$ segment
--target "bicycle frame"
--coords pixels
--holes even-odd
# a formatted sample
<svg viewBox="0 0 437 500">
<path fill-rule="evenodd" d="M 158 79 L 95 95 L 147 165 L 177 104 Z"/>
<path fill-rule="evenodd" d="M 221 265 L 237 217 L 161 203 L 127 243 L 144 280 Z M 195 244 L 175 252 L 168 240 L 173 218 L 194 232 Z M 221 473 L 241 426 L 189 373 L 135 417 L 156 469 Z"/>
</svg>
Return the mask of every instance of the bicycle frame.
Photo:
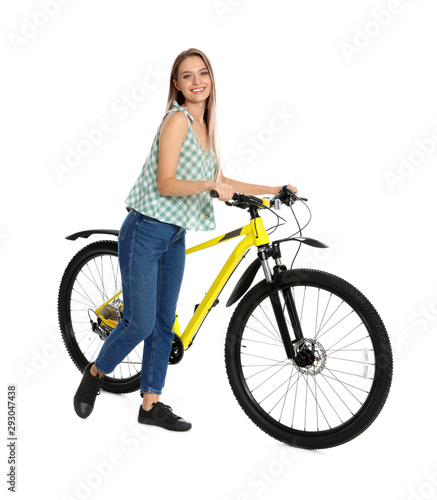
<svg viewBox="0 0 437 500">
<path fill-rule="evenodd" d="M 191 318 L 183 333 L 181 334 L 177 318 L 176 319 L 174 332 L 181 337 L 185 350 L 191 343 L 193 338 L 210 309 L 231 275 L 246 254 L 250 247 L 264 245 L 269 243 L 269 238 L 263 224 L 261 217 L 251 219 L 250 224 L 226 234 L 210 240 L 186 250 L 187 255 L 215 245 L 239 236 L 245 235 L 245 237 L 234 249 Z"/>
<path fill-rule="evenodd" d="M 253 246 L 257 247 L 269 244 L 269 238 L 265 228 L 261 217 L 257 216 L 252 218 L 247 225 L 235 230 L 195 246 L 186 250 L 186 255 L 205 249 L 231 239 L 241 236 L 245 236 L 234 249 L 191 318 L 185 329 L 181 334 L 177 313 L 173 329 L 173 332 L 181 338 L 184 348 L 187 349 L 192 342 L 194 337 L 218 296 L 226 284 L 231 275 L 250 248 Z M 109 326 L 114 327 L 118 324 L 111 320 L 105 319 L 101 313 L 104 307 L 122 293 L 120 292 L 103 304 L 95 311 L 99 318 Z"/>
</svg>

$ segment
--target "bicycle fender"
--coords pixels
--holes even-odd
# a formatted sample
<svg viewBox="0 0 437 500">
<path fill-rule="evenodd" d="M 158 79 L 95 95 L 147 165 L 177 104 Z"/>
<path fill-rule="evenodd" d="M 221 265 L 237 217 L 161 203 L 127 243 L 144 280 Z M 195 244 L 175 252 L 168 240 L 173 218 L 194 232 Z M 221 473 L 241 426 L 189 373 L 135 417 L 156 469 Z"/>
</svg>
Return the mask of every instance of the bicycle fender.
<svg viewBox="0 0 437 500">
<path fill-rule="evenodd" d="M 65 239 L 74 241 L 78 238 L 88 238 L 90 235 L 95 234 L 107 234 L 115 236 L 118 236 L 119 232 L 119 230 L 104 229 L 93 229 L 89 230 L 81 231 L 65 237 L 67 238 Z"/>
<path fill-rule="evenodd" d="M 322 242 L 318 240 L 308 237 L 301 236 L 297 237 L 290 238 L 286 241 L 298 241 L 298 242 L 306 244 L 310 246 L 321 248 L 329 248 L 329 246 Z"/>
<path fill-rule="evenodd" d="M 258 271 L 261 266 L 260 260 L 258 258 L 252 262 L 240 278 L 234 289 L 231 294 L 225 306 L 228 307 L 232 305 L 244 295 L 249 288 L 255 277 Z"/>
</svg>

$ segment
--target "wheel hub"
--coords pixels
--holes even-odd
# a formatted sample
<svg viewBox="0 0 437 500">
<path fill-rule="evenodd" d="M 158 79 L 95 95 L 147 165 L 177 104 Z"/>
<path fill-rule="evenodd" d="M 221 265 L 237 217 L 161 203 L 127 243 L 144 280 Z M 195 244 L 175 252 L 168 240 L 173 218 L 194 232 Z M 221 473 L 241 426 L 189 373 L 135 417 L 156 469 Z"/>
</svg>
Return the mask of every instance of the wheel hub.
<svg viewBox="0 0 437 500">
<path fill-rule="evenodd" d="M 302 339 L 295 343 L 296 357 L 293 362 L 299 372 L 309 375 L 314 376 L 320 373 L 325 368 L 327 357 L 326 351 L 320 343 L 313 339 Z"/>
</svg>

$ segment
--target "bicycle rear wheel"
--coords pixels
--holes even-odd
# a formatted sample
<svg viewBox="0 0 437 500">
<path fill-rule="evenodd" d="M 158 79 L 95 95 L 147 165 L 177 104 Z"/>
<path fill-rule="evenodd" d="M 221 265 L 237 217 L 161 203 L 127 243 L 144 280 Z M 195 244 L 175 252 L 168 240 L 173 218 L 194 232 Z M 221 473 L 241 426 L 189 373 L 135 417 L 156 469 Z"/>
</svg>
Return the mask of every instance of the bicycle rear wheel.
<svg viewBox="0 0 437 500">
<path fill-rule="evenodd" d="M 311 449 L 337 446 L 354 438 L 364 431 L 375 419 L 384 405 L 389 392 L 392 376 L 392 355 L 388 336 L 381 318 L 365 296 L 349 283 L 331 274 L 311 269 L 299 269 L 283 273 L 280 290 L 290 289 L 298 311 L 304 339 L 294 344 L 296 349 L 310 357 L 311 362 L 305 368 L 287 358 L 270 301 L 265 281 L 260 282 L 249 291 L 237 307 L 230 322 L 226 339 L 225 354 L 226 368 L 230 384 L 239 403 L 251 420 L 272 437 L 294 446 Z M 293 338 L 291 325 L 287 318 L 289 330 Z"/>
<path fill-rule="evenodd" d="M 70 356 L 77 367 L 82 372 L 88 363 L 95 360 L 105 339 L 109 335 L 112 329 L 103 324 L 98 325 L 97 315 L 93 312 L 121 290 L 121 278 L 118 261 L 118 246 L 116 241 L 99 241 L 88 245 L 78 252 L 68 264 L 61 281 L 58 299 L 58 317 L 63 339 Z M 134 391 L 140 388 L 140 382 L 143 347 L 142 342 L 119 364 L 111 374 L 106 375 L 102 387 L 106 391 L 116 393 L 125 393 Z M 120 318 L 122 314 L 122 295 L 110 303 L 112 319 Z"/>
</svg>

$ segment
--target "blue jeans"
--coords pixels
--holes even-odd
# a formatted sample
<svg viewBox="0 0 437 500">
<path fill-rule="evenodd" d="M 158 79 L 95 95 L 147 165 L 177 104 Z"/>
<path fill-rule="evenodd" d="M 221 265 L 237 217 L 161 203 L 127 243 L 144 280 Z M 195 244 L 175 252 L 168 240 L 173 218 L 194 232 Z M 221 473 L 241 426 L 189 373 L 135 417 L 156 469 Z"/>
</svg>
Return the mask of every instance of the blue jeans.
<svg viewBox="0 0 437 500">
<path fill-rule="evenodd" d="M 112 372 L 115 368 L 140 342 L 144 341 L 141 377 L 141 393 L 150 393 L 161 394 L 166 374 L 174 335 L 172 329 L 175 320 L 176 306 L 184 271 L 185 259 L 185 229 L 178 226 L 158 221 L 131 209 L 120 229 L 118 240 L 119 261 L 122 280 L 123 298 L 123 318 L 106 339 L 94 364 L 98 371 L 107 374 Z"/>
</svg>

